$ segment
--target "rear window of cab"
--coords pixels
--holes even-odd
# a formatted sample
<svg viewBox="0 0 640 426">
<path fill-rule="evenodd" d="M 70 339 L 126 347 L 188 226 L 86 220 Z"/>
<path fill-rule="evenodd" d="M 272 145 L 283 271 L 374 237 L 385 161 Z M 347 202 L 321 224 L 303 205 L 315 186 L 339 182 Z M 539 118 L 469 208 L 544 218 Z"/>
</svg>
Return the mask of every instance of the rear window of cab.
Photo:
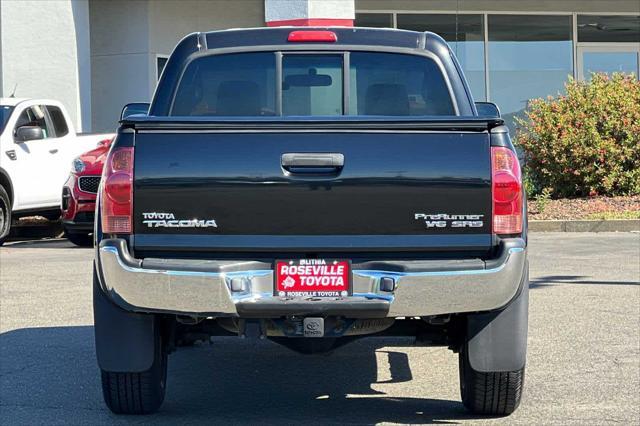
<svg viewBox="0 0 640 426">
<path fill-rule="evenodd" d="M 395 53 L 363 52 L 290 53 L 256 52 L 205 56 L 194 60 L 187 67 L 178 85 L 171 110 L 170 116 L 205 116 L 248 117 L 271 116 L 456 116 L 452 98 L 442 72 L 433 59 L 424 56 Z"/>
</svg>

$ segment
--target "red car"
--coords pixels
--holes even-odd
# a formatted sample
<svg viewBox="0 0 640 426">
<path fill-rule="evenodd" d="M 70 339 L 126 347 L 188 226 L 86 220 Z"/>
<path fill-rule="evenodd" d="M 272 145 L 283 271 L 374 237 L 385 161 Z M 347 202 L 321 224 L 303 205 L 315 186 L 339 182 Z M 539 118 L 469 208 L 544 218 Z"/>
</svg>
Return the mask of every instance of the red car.
<svg viewBox="0 0 640 426">
<path fill-rule="evenodd" d="M 93 227 L 96 196 L 99 186 L 104 162 L 113 139 L 106 139 L 99 142 L 96 148 L 81 155 L 73 161 L 71 173 L 63 188 L 62 195 L 62 221 L 66 236 L 71 242 L 79 246 L 90 246 L 92 242 Z"/>
</svg>

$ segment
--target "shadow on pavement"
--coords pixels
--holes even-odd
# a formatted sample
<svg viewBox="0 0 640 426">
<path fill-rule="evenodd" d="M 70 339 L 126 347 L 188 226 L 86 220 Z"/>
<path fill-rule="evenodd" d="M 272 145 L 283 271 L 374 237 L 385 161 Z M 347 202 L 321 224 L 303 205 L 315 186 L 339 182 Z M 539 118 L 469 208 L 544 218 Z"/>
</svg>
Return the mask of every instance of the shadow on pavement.
<svg viewBox="0 0 640 426">
<path fill-rule="evenodd" d="M 414 423 L 448 423 L 457 419 L 470 418 L 459 401 L 392 397 L 372 389 L 371 384 L 376 382 L 378 369 L 375 350 L 382 346 L 380 340 L 365 339 L 339 349 L 330 355 L 303 356 L 267 341 L 242 340 L 238 338 L 217 338 L 212 345 L 182 349 L 170 356 L 167 398 L 160 412 L 150 417 L 120 417 L 110 414 L 103 404 L 93 344 L 93 328 L 89 326 L 18 329 L 0 335 L 0 424 L 72 423 L 76 424 L 149 423 L 277 423 L 344 423 L 375 424 L 381 422 Z M 390 378 L 386 383 L 411 381 L 412 375 L 406 354 L 386 349 L 379 354 L 388 358 Z"/>
<path fill-rule="evenodd" d="M 47 221 L 43 219 L 32 223 L 27 220 L 23 220 L 19 221 L 12 226 L 8 240 L 10 241 L 47 238 L 52 238 L 60 236 L 63 232 L 63 228 L 60 221 Z"/>
<path fill-rule="evenodd" d="M 54 239 L 38 239 L 30 240 L 14 241 L 5 243 L 3 247 L 15 249 L 25 248 L 31 249 L 36 248 L 53 249 L 51 248 L 66 249 L 87 249 L 87 247 L 80 247 L 75 245 L 68 240 L 63 238 L 56 238 Z"/>
<path fill-rule="evenodd" d="M 618 281 L 596 280 L 590 280 L 588 276 L 572 275 L 549 275 L 547 276 L 543 276 L 530 280 L 530 288 L 541 288 L 564 284 L 576 284 L 599 285 L 640 285 L 640 281 Z"/>
</svg>

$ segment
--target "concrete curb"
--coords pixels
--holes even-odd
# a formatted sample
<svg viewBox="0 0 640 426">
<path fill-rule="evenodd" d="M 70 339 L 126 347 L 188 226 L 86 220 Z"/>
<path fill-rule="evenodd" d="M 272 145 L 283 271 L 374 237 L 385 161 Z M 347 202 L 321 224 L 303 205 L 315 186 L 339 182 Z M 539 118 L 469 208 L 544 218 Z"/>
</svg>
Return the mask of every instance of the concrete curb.
<svg viewBox="0 0 640 426">
<path fill-rule="evenodd" d="M 532 232 L 635 232 L 640 232 L 640 219 L 630 219 L 626 220 L 532 220 L 528 222 L 528 230 Z"/>
</svg>

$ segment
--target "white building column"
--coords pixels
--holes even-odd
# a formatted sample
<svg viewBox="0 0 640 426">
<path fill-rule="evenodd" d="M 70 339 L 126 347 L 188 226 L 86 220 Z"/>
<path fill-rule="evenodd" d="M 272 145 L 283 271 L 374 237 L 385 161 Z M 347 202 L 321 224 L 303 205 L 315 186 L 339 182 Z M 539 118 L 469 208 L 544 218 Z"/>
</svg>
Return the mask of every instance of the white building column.
<svg viewBox="0 0 640 426">
<path fill-rule="evenodd" d="M 265 0 L 265 20 L 267 26 L 352 26 L 355 18 L 355 11 L 354 0 Z"/>
<path fill-rule="evenodd" d="M 0 95 L 9 96 L 15 91 L 15 97 L 36 98 L 51 98 L 61 101 L 67 109 L 76 128 L 85 131 L 90 128 L 90 66 L 88 5 L 87 0 L 43 1 L 24 0 L 20 1 L 0 1 L 0 65 L 2 69 L 0 73 Z"/>
<path fill-rule="evenodd" d="M 91 32 L 91 91 L 93 132 L 112 132 L 117 128 L 120 113 L 124 105 L 131 102 L 148 102 L 151 98 L 155 85 L 155 55 L 149 50 L 149 1 L 132 1 L 124 0 L 112 1 L 90 0 L 89 9 Z"/>
</svg>

